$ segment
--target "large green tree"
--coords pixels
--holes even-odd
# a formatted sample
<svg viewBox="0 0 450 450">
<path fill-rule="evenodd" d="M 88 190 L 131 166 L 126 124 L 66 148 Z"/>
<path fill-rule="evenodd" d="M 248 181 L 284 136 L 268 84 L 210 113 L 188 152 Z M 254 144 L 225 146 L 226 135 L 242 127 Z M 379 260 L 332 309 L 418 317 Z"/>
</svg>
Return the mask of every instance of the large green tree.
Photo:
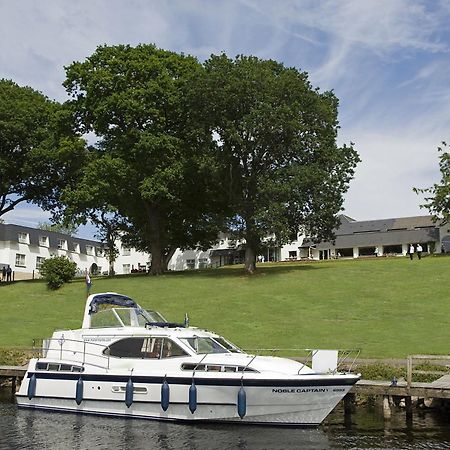
<svg viewBox="0 0 450 450">
<path fill-rule="evenodd" d="M 49 210 L 55 206 L 61 190 L 81 165 L 84 155 L 84 143 L 74 136 L 66 125 L 66 111 L 62 106 L 29 87 L 22 87 L 10 80 L 0 79 L 0 216 L 12 210 L 21 202 L 33 202 Z"/>
<path fill-rule="evenodd" d="M 294 240 L 301 227 L 303 231 L 317 240 L 330 238 L 337 223 L 336 215 L 342 208 L 343 198 L 359 158 L 352 145 L 339 147 L 336 143 L 338 124 L 338 100 L 332 92 L 320 92 L 312 87 L 308 80 L 307 74 L 273 61 L 241 56 L 233 60 L 223 54 L 219 56 L 212 56 L 205 64 L 205 76 L 197 82 L 196 91 L 202 94 L 203 115 L 216 139 L 223 173 L 222 178 L 234 216 L 229 226 L 231 231 L 246 242 L 245 267 L 250 274 L 255 270 L 257 253 L 264 239 L 272 235 L 279 244 Z"/>
<path fill-rule="evenodd" d="M 439 183 L 435 183 L 432 187 L 426 188 L 412 188 L 416 193 L 425 194 L 425 202 L 422 207 L 427 208 L 435 221 L 441 221 L 444 223 L 450 223 L 450 154 L 447 150 L 448 146 L 446 142 L 442 142 L 442 146 L 438 146 L 439 158 L 439 167 L 441 175 L 441 179 Z"/>
<path fill-rule="evenodd" d="M 193 81 L 203 69 L 195 58 L 159 49 L 152 45 L 132 46 L 99 46 L 94 53 L 83 62 L 76 62 L 67 68 L 66 88 L 72 99 L 69 104 L 79 131 L 83 133 L 94 132 L 99 139 L 94 151 L 95 155 L 85 170 L 86 178 L 102 187 L 106 202 L 130 222 L 130 229 L 123 239 L 152 254 L 151 273 L 156 274 L 163 272 L 177 247 L 208 246 L 217 236 L 219 217 L 214 198 L 216 194 L 213 179 L 215 163 L 211 134 L 196 112 L 200 105 L 192 89 Z"/>
</svg>

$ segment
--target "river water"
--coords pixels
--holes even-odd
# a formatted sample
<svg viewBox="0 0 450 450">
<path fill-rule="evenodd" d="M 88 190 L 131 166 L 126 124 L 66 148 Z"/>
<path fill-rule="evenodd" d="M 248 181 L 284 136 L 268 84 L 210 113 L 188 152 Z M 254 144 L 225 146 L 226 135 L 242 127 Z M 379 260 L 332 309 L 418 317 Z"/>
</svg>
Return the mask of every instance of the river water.
<svg viewBox="0 0 450 450">
<path fill-rule="evenodd" d="M 0 450 L 21 449 L 80 449 L 134 449 L 190 449 L 194 450 L 215 449 L 406 449 L 450 449 L 450 418 L 430 411 L 415 412 L 413 420 L 407 423 L 403 410 L 394 413 L 389 421 L 384 421 L 380 405 L 359 407 L 356 412 L 348 418 L 344 417 L 343 410 L 339 408 L 330 415 L 322 426 L 315 429 L 264 427 L 229 425 L 186 425 L 152 421 L 77 415 L 18 409 L 16 405 L 9 399 L 9 391 L 0 389 Z"/>
</svg>

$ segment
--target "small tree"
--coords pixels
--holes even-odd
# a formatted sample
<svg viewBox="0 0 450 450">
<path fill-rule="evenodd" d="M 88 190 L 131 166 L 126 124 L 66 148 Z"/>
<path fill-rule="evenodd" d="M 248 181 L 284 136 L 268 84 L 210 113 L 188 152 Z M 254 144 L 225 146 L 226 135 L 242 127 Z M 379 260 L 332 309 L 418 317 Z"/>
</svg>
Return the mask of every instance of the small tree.
<svg viewBox="0 0 450 450">
<path fill-rule="evenodd" d="M 42 276 L 46 281 L 49 288 L 55 290 L 62 286 L 64 283 L 68 282 L 74 278 L 76 271 L 77 267 L 76 263 L 63 256 L 57 256 L 44 260 L 40 268 L 40 272 Z"/>
</svg>

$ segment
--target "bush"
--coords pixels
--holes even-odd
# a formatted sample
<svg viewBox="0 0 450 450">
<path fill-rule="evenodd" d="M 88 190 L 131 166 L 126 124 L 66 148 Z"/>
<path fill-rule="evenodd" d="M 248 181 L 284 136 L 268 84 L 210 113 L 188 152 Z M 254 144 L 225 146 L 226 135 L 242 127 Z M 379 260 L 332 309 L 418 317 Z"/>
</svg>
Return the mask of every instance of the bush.
<svg viewBox="0 0 450 450">
<path fill-rule="evenodd" d="M 40 273 L 45 280 L 46 280 L 47 284 L 50 289 L 57 289 L 67 282 L 73 279 L 75 275 L 77 267 L 76 263 L 63 256 L 58 256 L 44 260 L 40 268 Z"/>
</svg>

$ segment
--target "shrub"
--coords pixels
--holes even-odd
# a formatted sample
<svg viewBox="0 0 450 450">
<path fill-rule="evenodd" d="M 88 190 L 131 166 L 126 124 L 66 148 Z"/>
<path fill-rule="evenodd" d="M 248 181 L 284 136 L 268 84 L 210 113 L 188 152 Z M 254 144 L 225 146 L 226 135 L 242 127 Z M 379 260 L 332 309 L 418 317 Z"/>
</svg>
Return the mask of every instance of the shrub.
<svg viewBox="0 0 450 450">
<path fill-rule="evenodd" d="M 40 268 L 40 273 L 45 280 L 46 280 L 47 284 L 50 289 L 57 289 L 62 286 L 65 282 L 69 282 L 75 275 L 77 267 L 76 263 L 63 256 L 57 256 L 44 260 Z"/>
</svg>

